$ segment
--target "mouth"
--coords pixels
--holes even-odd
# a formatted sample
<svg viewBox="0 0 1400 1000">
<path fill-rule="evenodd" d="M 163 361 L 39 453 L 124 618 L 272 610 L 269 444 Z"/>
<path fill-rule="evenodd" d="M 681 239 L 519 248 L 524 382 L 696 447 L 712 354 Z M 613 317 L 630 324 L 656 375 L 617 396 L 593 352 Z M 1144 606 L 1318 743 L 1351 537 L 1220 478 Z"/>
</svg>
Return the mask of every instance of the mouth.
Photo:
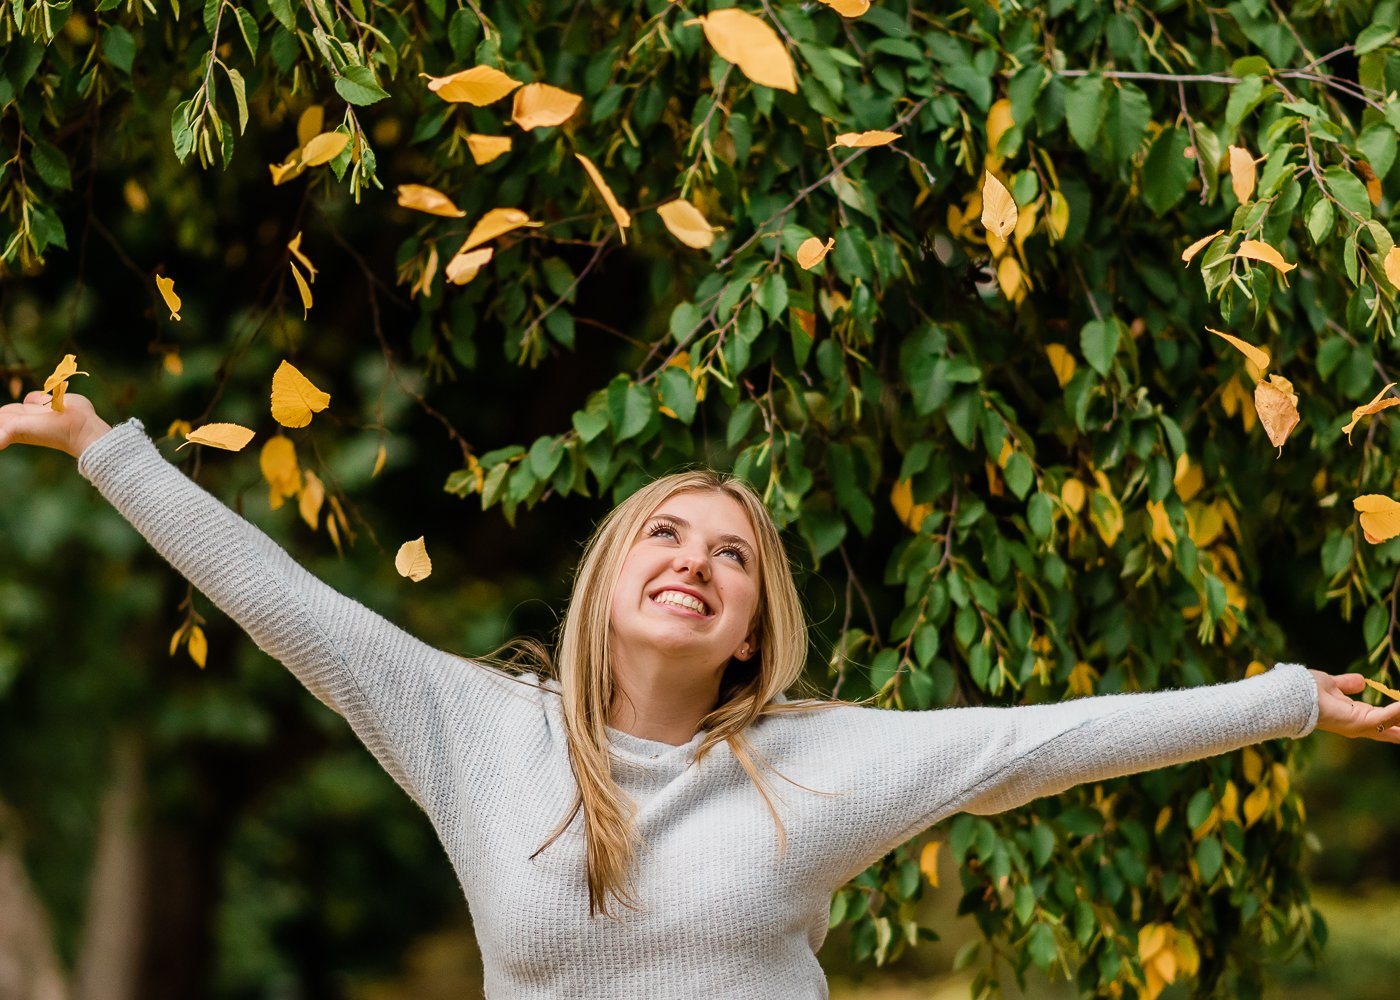
<svg viewBox="0 0 1400 1000">
<path fill-rule="evenodd" d="M 678 589 L 668 588 L 657 592 L 649 598 L 653 603 L 683 609 L 704 617 L 709 617 L 714 613 L 705 601 L 692 593 Z"/>
</svg>

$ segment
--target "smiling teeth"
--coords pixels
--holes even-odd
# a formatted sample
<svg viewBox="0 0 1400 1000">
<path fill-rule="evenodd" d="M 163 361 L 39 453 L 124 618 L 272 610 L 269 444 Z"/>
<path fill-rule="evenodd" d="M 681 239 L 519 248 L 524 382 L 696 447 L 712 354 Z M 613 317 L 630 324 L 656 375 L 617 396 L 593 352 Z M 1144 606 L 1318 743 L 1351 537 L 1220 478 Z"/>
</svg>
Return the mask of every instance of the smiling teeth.
<svg viewBox="0 0 1400 1000">
<path fill-rule="evenodd" d="M 675 591 L 664 591 L 651 599 L 656 603 L 678 605 L 705 615 L 709 613 L 707 606 L 700 600 L 690 595 Z"/>
</svg>

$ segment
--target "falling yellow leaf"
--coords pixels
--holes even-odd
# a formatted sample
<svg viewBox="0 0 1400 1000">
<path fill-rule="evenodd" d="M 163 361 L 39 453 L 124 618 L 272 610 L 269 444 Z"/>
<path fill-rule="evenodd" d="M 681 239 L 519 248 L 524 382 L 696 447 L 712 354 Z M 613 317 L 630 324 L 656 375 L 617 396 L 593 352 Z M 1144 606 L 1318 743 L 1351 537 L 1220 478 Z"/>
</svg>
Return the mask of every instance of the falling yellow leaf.
<svg viewBox="0 0 1400 1000">
<path fill-rule="evenodd" d="M 200 626 L 194 625 L 190 629 L 186 646 L 189 656 L 202 670 L 206 664 L 208 646 L 205 634 Z"/>
<path fill-rule="evenodd" d="M 1263 378 L 1271 362 L 1271 357 L 1268 351 L 1252 345 L 1241 339 L 1218 330 L 1207 327 L 1208 332 L 1222 338 L 1244 354 L 1252 369 L 1251 373 L 1256 380 Z"/>
<path fill-rule="evenodd" d="M 431 572 L 431 561 L 426 550 L 424 539 L 421 535 L 418 539 L 403 543 L 397 553 L 395 560 L 396 571 L 414 582 L 418 582 L 428 577 Z"/>
<path fill-rule="evenodd" d="M 294 443 L 286 435 L 278 434 L 266 440 L 260 454 L 260 469 L 269 487 L 269 501 L 271 509 L 276 510 L 282 506 L 285 499 L 296 496 L 302 490 L 302 475 L 297 459 Z"/>
<path fill-rule="evenodd" d="M 901 137 L 900 133 L 878 130 L 871 130 L 858 133 L 844 133 L 837 135 L 835 141 L 830 148 L 839 146 L 852 148 L 871 147 L 888 144 Z"/>
<path fill-rule="evenodd" d="M 298 176 L 306 167 L 300 157 L 300 149 L 294 155 L 282 164 L 269 164 L 273 186 L 278 186 Z"/>
<path fill-rule="evenodd" d="M 51 408 L 54 412 L 65 413 L 65 405 L 64 398 L 67 388 L 67 379 L 76 374 L 86 375 L 90 373 L 78 371 L 76 367 L 76 357 L 72 354 L 66 354 L 55 370 L 46 380 L 43 387 L 44 391 L 51 394 Z"/>
<path fill-rule="evenodd" d="M 466 103 L 478 106 L 488 105 L 504 97 L 521 86 L 521 82 L 492 67 L 480 65 L 443 77 L 428 77 L 428 89 L 445 101 L 452 103 Z"/>
<path fill-rule="evenodd" d="M 676 199 L 658 207 L 657 212 L 669 232 L 682 243 L 695 249 L 705 249 L 712 245 L 715 232 L 721 228 L 711 226 L 704 216 L 691 202 L 681 199 Z"/>
<path fill-rule="evenodd" d="M 890 494 L 890 503 L 900 521 L 911 531 L 917 533 L 925 518 L 934 511 L 931 503 L 914 504 L 911 479 L 900 479 L 894 484 Z"/>
<path fill-rule="evenodd" d="M 1400 691 L 1395 690 L 1369 678 L 1364 678 L 1365 683 L 1372 688 L 1394 700 L 1400 700 Z"/>
<path fill-rule="evenodd" d="M 1384 272 L 1393 286 L 1400 288 L 1400 246 L 1393 246 L 1387 253 L 1383 261 Z"/>
<path fill-rule="evenodd" d="M 179 450 L 190 443 L 199 444 L 231 451 L 240 451 L 255 437 L 255 432 L 243 426 L 231 423 L 211 423 L 185 433 L 186 441 L 175 449 Z"/>
<path fill-rule="evenodd" d="M 350 142 L 350 135 L 339 132 L 327 132 L 314 137 L 302 147 L 301 160 L 307 168 L 323 165 L 338 157 Z"/>
<path fill-rule="evenodd" d="M 1254 194 L 1256 183 L 1256 162 L 1247 150 L 1240 146 L 1232 145 L 1228 147 L 1229 169 L 1233 191 L 1241 204 L 1248 202 Z"/>
<path fill-rule="evenodd" d="M 307 272 L 308 280 L 314 282 L 318 271 L 301 248 L 302 231 L 298 231 L 296 235 L 287 244 L 287 248 L 291 253 L 303 266 Z"/>
<path fill-rule="evenodd" d="M 582 101 L 581 96 L 544 83 L 532 83 L 523 87 L 515 94 L 512 110 L 512 120 L 523 130 L 528 131 L 541 127 L 556 126 L 568 120 L 577 110 Z"/>
<path fill-rule="evenodd" d="M 482 266 L 490 261 L 494 252 L 493 248 L 486 247 L 469 250 L 463 247 L 448 263 L 445 269 L 445 276 L 448 283 L 463 285 L 474 279 Z"/>
<path fill-rule="evenodd" d="M 795 93 L 797 89 L 795 70 L 790 54 L 776 31 L 767 21 L 736 7 L 713 11 L 707 15 L 697 18 L 709 43 L 720 57 L 736 65 L 754 83 Z"/>
<path fill-rule="evenodd" d="M 1063 388 L 1067 385 L 1075 373 L 1077 366 L 1076 360 L 1063 345 L 1056 343 L 1046 344 L 1045 352 L 1053 370 L 1058 383 Z"/>
<path fill-rule="evenodd" d="M 1270 265 L 1277 269 L 1281 274 L 1286 274 L 1298 266 L 1286 261 L 1277 249 L 1265 242 L 1253 240 L 1244 240 L 1233 256 L 1257 260 Z"/>
<path fill-rule="evenodd" d="M 1198 253 L 1213 240 L 1224 232 L 1224 230 L 1218 230 L 1195 241 L 1182 252 L 1181 257 L 1183 264 L 1189 264 L 1196 254 Z"/>
<path fill-rule="evenodd" d="M 576 158 L 580 161 L 613 217 L 619 228 L 621 240 L 625 245 L 626 237 L 626 230 L 631 224 L 631 217 L 627 210 L 619 203 L 611 189 L 591 160 L 582 154 L 575 153 Z"/>
<path fill-rule="evenodd" d="M 1347 435 L 1350 444 L 1352 433 L 1356 425 L 1363 416 L 1375 414 L 1385 409 L 1400 405 L 1400 397 L 1386 397 L 1388 393 L 1397 383 L 1389 383 L 1368 403 L 1353 409 L 1351 421 L 1342 428 Z"/>
<path fill-rule="evenodd" d="M 796 261 L 804 270 L 809 270 L 823 259 L 834 246 L 835 242 L 834 238 L 829 238 L 824 245 L 818 237 L 810 237 L 799 246 L 796 252 Z"/>
<path fill-rule="evenodd" d="M 324 121 L 324 108 L 320 105 L 314 104 L 307 107 L 299 116 L 296 127 L 297 140 L 300 147 L 304 147 L 316 136 L 322 132 Z"/>
<path fill-rule="evenodd" d="M 317 529 L 319 520 L 319 513 L 325 498 L 324 484 L 314 472 L 308 469 L 303 472 L 304 483 L 300 493 L 298 505 L 300 515 L 313 531 Z"/>
<path fill-rule="evenodd" d="M 1277 448 L 1281 448 L 1292 430 L 1300 422 L 1297 408 L 1298 396 L 1293 392 L 1291 382 L 1275 373 L 1269 376 L 1268 382 L 1260 381 L 1255 387 L 1255 407 L 1261 422 L 1272 444 Z"/>
<path fill-rule="evenodd" d="M 397 202 L 399 206 L 443 217 L 456 218 L 465 217 L 466 212 L 462 210 L 446 195 L 432 187 L 416 184 L 404 184 L 397 187 Z"/>
<path fill-rule="evenodd" d="M 939 882 L 937 863 L 942 841 L 931 841 L 924 844 L 920 852 L 919 867 L 932 888 L 938 888 Z"/>
<path fill-rule="evenodd" d="M 521 227 L 539 227 L 544 223 L 532 221 L 526 212 L 516 208 L 496 208 L 487 212 L 473 227 L 458 254 L 476 247 L 505 233 Z"/>
<path fill-rule="evenodd" d="M 1400 534 L 1400 503 L 1386 496 L 1377 494 L 1368 494 L 1356 498 L 1353 502 L 1354 509 L 1360 513 L 1360 522 L 1365 539 L 1374 545 Z"/>
<path fill-rule="evenodd" d="M 170 311 L 170 318 L 177 321 L 181 319 L 179 312 L 181 305 L 181 298 L 174 292 L 174 280 L 157 274 L 155 280 L 159 291 L 166 305 Z"/>
<path fill-rule="evenodd" d="M 1017 206 L 1009 191 L 1004 184 L 989 172 L 984 172 L 984 182 L 982 190 L 983 206 L 981 216 L 981 222 L 987 230 L 1001 240 L 1005 240 L 1015 229 L 1018 217 Z"/>
<path fill-rule="evenodd" d="M 290 266 L 297 286 L 304 309 L 304 320 L 309 314 L 309 310 L 314 303 L 311 291 L 308 282 L 294 262 L 288 261 Z"/>
<path fill-rule="evenodd" d="M 847 18 L 855 18 L 864 15 L 869 9 L 871 5 L 870 0 L 820 0 L 820 2 Z"/>
<path fill-rule="evenodd" d="M 475 163 L 479 165 L 484 165 L 511 151 L 512 147 L 512 139 L 508 136 L 494 136 L 474 133 L 467 136 L 468 149 Z"/>
<path fill-rule="evenodd" d="M 294 366 L 284 359 L 275 372 L 272 380 L 271 403 L 271 412 L 275 420 L 281 425 L 294 428 L 307 426 L 312 418 L 312 414 L 326 409 L 332 397 L 318 388 Z"/>
</svg>

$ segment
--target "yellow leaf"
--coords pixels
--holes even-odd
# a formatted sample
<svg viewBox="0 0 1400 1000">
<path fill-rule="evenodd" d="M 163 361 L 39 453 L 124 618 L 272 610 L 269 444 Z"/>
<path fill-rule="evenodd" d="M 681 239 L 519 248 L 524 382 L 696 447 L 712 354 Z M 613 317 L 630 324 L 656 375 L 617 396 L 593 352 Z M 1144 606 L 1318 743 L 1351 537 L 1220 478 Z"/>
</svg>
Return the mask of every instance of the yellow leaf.
<svg viewBox="0 0 1400 1000">
<path fill-rule="evenodd" d="M 446 280 L 450 283 L 463 285 L 475 278 L 481 267 L 491 260 L 494 250 L 489 246 L 468 251 L 464 246 L 448 263 L 445 270 Z"/>
<path fill-rule="evenodd" d="M 185 433 L 186 442 L 177 447 L 176 451 L 190 443 L 199 444 L 231 451 L 239 451 L 247 445 L 255 435 L 254 431 L 233 423 L 211 423 Z"/>
<path fill-rule="evenodd" d="M 467 143 L 470 154 L 477 165 L 486 165 L 512 149 L 512 139 L 508 136 L 495 136 L 471 133 L 467 137 Z"/>
<path fill-rule="evenodd" d="M 326 164 L 338 156 L 350 142 L 350 135 L 340 132 L 327 132 L 316 136 L 303 146 L 300 159 L 307 168 Z"/>
<path fill-rule="evenodd" d="M 1365 678 L 1365 683 L 1372 688 L 1394 700 L 1400 700 L 1400 691 L 1395 690 L 1369 678 Z"/>
<path fill-rule="evenodd" d="M 521 88 L 515 95 L 512 110 L 512 120 L 523 130 L 528 131 L 541 127 L 556 126 L 568 120 L 577 110 L 582 101 L 581 96 L 544 83 L 531 83 Z"/>
<path fill-rule="evenodd" d="M 1347 435 L 1350 444 L 1352 431 L 1363 416 L 1375 414 L 1385 409 L 1400 405 L 1400 397 L 1394 397 L 1386 398 L 1388 393 L 1397 383 L 1389 383 L 1368 403 L 1353 409 L 1351 421 L 1342 428 Z"/>
<path fill-rule="evenodd" d="M 173 656 L 181 643 L 185 635 L 186 627 L 182 625 L 172 636 L 169 645 L 169 655 Z"/>
<path fill-rule="evenodd" d="M 1269 809 L 1271 797 L 1269 787 L 1265 785 L 1258 785 L 1246 798 L 1243 804 L 1244 824 L 1246 829 L 1252 827 Z"/>
<path fill-rule="evenodd" d="M 696 19 L 701 23 L 707 40 L 720 57 L 736 65 L 752 82 L 796 94 L 797 87 L 793 62 L 781 38 L 767 21 L 736 7 L 714 11 Z"/>
<path fill-rule="evenodd" d="M 316 474 L 308 469 L 303 473 L 304 479 L 304 485 L 300 492 L 298 507 L 300 515 L 313 531 L 317 529 L 320 510 L 325 498 L 325 492 L 324 485 Z"/>
<path fill-rule="evenodd" d="M 1256 165 L 1254 159 L 1247 150 L 1240 146 L 1232 145 L 1228 147 L 1229 169 L 1233 191 L 1241 204 L 1248 202 L 1254 194 L 1256 183 Z"/>
<path fill-rule="evenodd" d="M 1070 215 L 1069 202 L 1059 190 L 1052 190 L 1049 197 L 1050 208 L 1047 218 L 1047 224 L 1052 241 L 1057 241 L 1063 238 L 1067 229 Z"/>
<path fill-rule="evenodd" d="M 799 246 L 796 252 L 796 262 L 805 270 L 809 270 L 823 259 L 834 246 L 835 242 L 834 238 L 829 238 L 824 245 L 818 237 L 810 237 Z"/>
<path fill-rule="evenodd" d="M 304 147 L 316 136 L 322 132 L 324 120 L 324 110 L 322 106 L 314 104 L 307 107 L 298 118 L 296 128 L 297 140 L 300 147 Z"/>
<path fill-rule="evenodd" d="M 900 521 L 911 531 L 917 533 L 925 518 L 933 512 L 933 505 L 928 503 L 914 505 L 911 480 L 901 479 L 894 484 L 890 494 L 890 503 Z"/>
<path fill-rule="evenodd" d="M 819 0 L 824 4 L 843 16 L 849 18 L 860 17 L 868 11 L 871 5 L 870 0 Z"/>
<path fill-rule="evenodd" d="M 1376 493 L 1357 497 L 1353 502 L 1354 509 L 1360 513 L 1360 522 L 1366 541 L 1376 544 L 1400 534 L 1400 504 L 1388 497 Z"/>
<path fill-rule="evenodd" d="M 375 477 L 383 470 L 387 457 L 387 453 L 385 445 L 381 442 L 378 447 L 374 464 L 371 474 L 371 478 Z"/>
<path fill-rule="evenodd" d="M 305 166 L 300 157 L 300 149 L 292 157 L 282 164 L 269 164 L 273 186 L 278 186 L 296 177 L 304 170 Z"/>
<path fill-rule="evenodd" d="M 575 153 L 576 158 L 580 161 L 613 217 L 619 228 L 621 240 L 625 244 L 626 235 L 625 231 L 631 224 L 631 215 L 617 200 L 613 192 L 596 167 L 590 159 L 582 154 Z"/>
<path fill-rule="evenodd" d="M 1272 266 L 1285 275 L 1298 266 L 1286 261 L 1277 249 L 1265 242 L 1253 240 L 1244 240 L 1233 256 L 1261 261 Z"/>
<path fill-rule="evenodd" d="M 858 133 L 844 133 L 837 135 L 834 143 L 828 148 L 841 147 L 855 148 L 879 146 L 888 144 L 901 137 L 901 133 L 879 130 L 871 130 Z"/>
<path fill-rule="evenodd" d="M 67 388 L 67 380 L 74 375 L 79 374 L 87 376 L 87 372 L 78 371 L 76 367 L 76 356 L 72 354 L 66 354 L 54 371 L 45 381 L 43 391 L 51 394 L 51 409 L 55 412 L 65 412 L 64 394 Z"/>
<path fill-rule="evenodd" d="M 187 651 L 191 658 L 201 669 L 205 668 L 207 656 L 207 639 L 201 627 L 195 624 L 190 630 L 187 645 Z"/>
<path fill-rule="evenodd" d="M 1250 366 L 1250 374 L 1255 380 L 1262 379 L 1271 362 L 1271 357 L 1268 352 L 1232 335 L 1207 327 L 1208 332 L 1220 337 L 1244 354 Z"/>
<path fill-rule="evenodd" d="M 421 535 L 418 539 L 403 543 L 398 551 L 395 560 L 395 566 L 400 575 L 404 576 L 415 582 L 419 582 L 431 574 L 431 561 L 427 553 L 424 539 Z"/>
<path fill-rule="evenodd" d="M 1387 253 L 1383 261 L 1384 272 L 1393 286 L 1400 287 L 1400 246 L 1393 246 Z"/>
<path fill-rule="evenodd" d="M 430 293 L 432 281 L 436 274 L 439 263 L 439 258 L 436 243 L 429 247 L 429 254 L 418 279 L 410 289 L 411 298 L 421 293 L 426 295 Z"/>
<path fill-rule="evenodd" d="M 187 435 L 191 429 L 189 422 L 181 419 L 175 419 L 169 426 L 166 433 L 166 438 L 172 438 L 181 437 Z"/>
<path fill-rule="evenodd" d="M 1146 506 L 1149 516 L 1152 539 L 1168 549 L 1176 543 L 1176 533 L 1172 526 L 1164 504 L 1148 500 Z"/>
<path fill-rule="evenodd" d="M 183 374 L 183 363 L 178 352 L 178 348 L 164 353 L 162 360 L 162 364 L 165 371 L 173 377 L 177 377 Z"/>
<path fill-rule="evenodd" d="M 1139 952 L 1140 960 L 1144 963 L 1148 963 L 1167 947 L 1167 936 L 1170 926 L 1161 924 L 1148 924 L 1139 929 Z"/>
<path fill-rule="evenodd" d="M 1173 482 L 1179 496 L 1183 502 L 1188 502 L 1193 499 L 1203 486 L 1204 482 L 1203 472 L 1200 466 L 1190 461 L 1190 456 L 1184 453 L 1178 457 L 1175 469 Z"/>
<path fill-rule="evenodd" d="M 691 202 L 681 199 L 676 199 L 658 207 L 657 212 L 669 232 L 682 243 L 695 249 L 705 249 L 712 245 L 715 232 L 720 231 L 720 227 L 711 226 L 704 216 Z"/>
<path fill-rule="evenodd" d="M 999 239 L 1005 240 L 1015 228 L 1018 216 L 1017 207 L 1009 191 L 1004 184 L 990 173 L 984 171 L 984 182 L 982 190 L 983 206 L 981 216 L 981 221 L 985 228 Z"/>
<path fill-rule="evenodd" d="M 1096 682 L 1099 678 L 1099 673 L 1087 662 L 1079 661 L 1071 671 L 1068 680 L 1068 689 L 1077 696 L 1086 697 L 1094 695 Z"/>
<path fill-rule="evenodd" d="M 1277 448 L 1281 448 L 1292 430 L 1300 420 L 1297 408 L 1297 396 L 1292 391 L 1292 384 L 1286 379 L 1276 374 L 1270 376 L 1267 382 L 1261 381 L 1255 387 L 1255 408 L 1271 442 Z"/>
<path fill-rule="evenodd" d="M 1213 240 L 1224 232 L 1224 230 L 1218 230 L 1195 241 L 1182 252 L 1181 259 L 1183 263 L 1188 265 L 1193 258 L 1198 253 Z"/>
<path fill-rule="evenodd" d="M 1242 754 L 1242 762 L 1244 777 L 1250 784 L 1256 784 L 1260 781 L 1263 770 L 1263 759 L 1259 752 L 1252 747 L 1245 747 Z"/>
<path fill-rule="evenodd" d="M 1003 98 L 995 102 L 988 110 L 985 127 L 987 139 L 987 153 L 992 156 L 997 156 L 1000 141 L 1004 134 L 1012 128 L 1015 124 L 1009 99 Z"/>
<path fill-rule="evenodd" d="M 465 217 L 466 212 L 457 207 L 448 196 L 429 186 L 414 184 L 405 184 L 397 186 L 397 202 L 399 206 L 443 217 L 454 218 Z"/>
<path fill-rule="evenodd" d="M 473 227 L 458 254 L 476 247 L 505 233 L 521 227 L 539 227 L 544 223 L 532 221 L 526 212 L 516 208 L 496 208 L 487 212 Z"/>
<path fill-rule="evenodd" d="M 937 863 L 942 841 L 930 841 L 923 845 L 920 854 L 919 867 L 932 888 L 938 888 L 939 882 Z"/>
<path fill-rule="evenodd" d="M 312 294 L 308 283 L 294 261 L 289 263 L 297 285 L 304 309 L 304 320 L 309 315 L 309 309 L 313 304 Z"/>
<path fill-rule="evenodd" d="M 1078 514 L 1082 511 L 1087 500 L 1087 491 L 1084 483 L 1074 477 L 1065 481 L 1061 487 L 1060 498 L 1073 513 Z"/>
<path fill-rule="evenodd" d="M 504 97 L 521 86 L 521 82 L 492 67 L 480 65 L 443 77 L 428 77 L 428 89 L 445 101 L 452 103 L 466 103 L 478 106 L 488 105 Z"/>
<path fill-rule="evenodd" d="M 313 283 L 317 274 L 317 270 L 301 248 L 302 231 L 298 231 L 292 240 L 288 242 L 287 247 L 292 254 L 303 266 L 306 270 L 308 278 Z"/>
<path fill-rule="evenodd" d="M 271 412 L 275 420 L 281 425 L 294 428 L 308 426 L 314 413 L 326 410 L 332 397 L 318 388 L 295 367 L 284 359 L 273 375 L 271 397 Z"/>
<path fill-rule="evenodd" d="M 157 274 L 155 280 L 159 291 L 166 305 L 170 311 L 170 318 L 177 321 L 181 319 L 179 312 L 181 305 L 180 297 L 174 292 L 174 280 Z"/>
<path fill-rule="evenodd" d="M 996 274 L 998 284 L 1004 295 L 1010 300 L 1019 302 L 1024 296 L 1026 283 L 1024 274 L 1016 257 L 1012 254 L 1006 254 L 998 263 Z"/>
<path fill-rule="evenodd" d="M 341 547 L 339 531 L 336 521 L 333 517 L 328 516 L 326 522 L 326 527 L 329 535 L 338 553 L 342 552 Z M 333 496 L 331 501 L 335 502 Z"/>
<path fill-rule="evenodd" d="M 269 487 L 269 501 L 271 509 L 275 510 L 281 507 L 285 499 L 296 496 L 302 490 L 302 474 L 299 467 L 293 442 L 281 433 L 266 440 L 260 454 L 260 469 Z"/>
</svg>

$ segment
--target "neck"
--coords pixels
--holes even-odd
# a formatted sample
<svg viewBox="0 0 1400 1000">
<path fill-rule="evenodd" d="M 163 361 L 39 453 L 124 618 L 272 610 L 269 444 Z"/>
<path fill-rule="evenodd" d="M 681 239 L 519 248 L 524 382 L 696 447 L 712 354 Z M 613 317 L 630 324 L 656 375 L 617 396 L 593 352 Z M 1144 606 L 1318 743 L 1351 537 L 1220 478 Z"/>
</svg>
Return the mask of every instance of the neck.
<svg viewBox="0 0 1400 1000">
<path fill-rule="evenodd" d="M 677 745 L 685 744 L 698 732 L 701 720 L 712 711 L 718 696 L 723 667 L 703 672 L 678 671 L 674 662 L 658 657 L 614 656 L 613 675 L 613 695 L 609 724 L 613 728 L 641 738 Z"/>
</svg>

